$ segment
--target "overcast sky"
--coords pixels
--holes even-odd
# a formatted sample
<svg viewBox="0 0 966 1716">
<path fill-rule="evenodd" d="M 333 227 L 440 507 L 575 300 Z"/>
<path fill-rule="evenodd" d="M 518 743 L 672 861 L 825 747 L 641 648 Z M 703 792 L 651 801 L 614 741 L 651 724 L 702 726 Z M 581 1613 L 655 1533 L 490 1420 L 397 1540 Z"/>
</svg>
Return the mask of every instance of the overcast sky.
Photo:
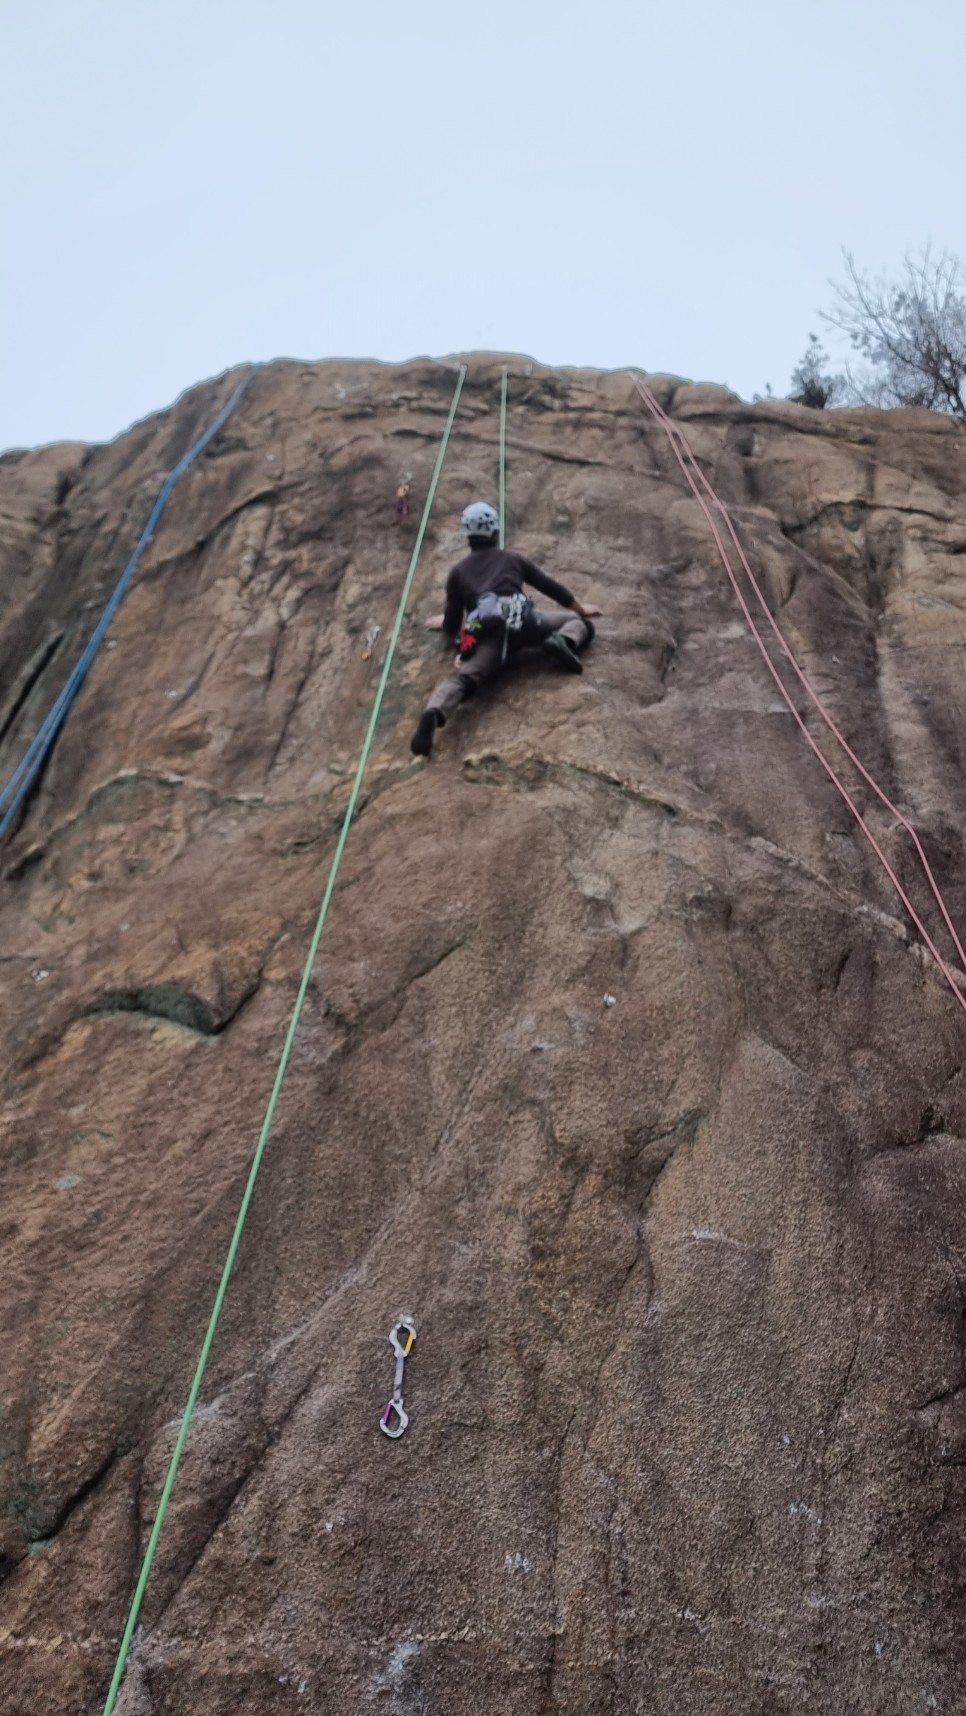
<svg viewBox="0 0 966 1716">
<path fill-rule="evenodd" d="M 244 359 L 438 355 L 479 348 L 525 352 L 549 364 L 637 365 L 727 383 L 741 393 L 786 388 L 846 244 L 872 270 L 926 241 L 966 254 L 962 69 L 966 61 L 964 0 L 679 0 L 488 0 L 473 7 L 450 0 L 371 0 L 353 6 L 318 0 L 1 0 L 0 119 L 3 264 L 0 270 L 0 447 L 111 437 L 195 382 Z"/>
</svg>

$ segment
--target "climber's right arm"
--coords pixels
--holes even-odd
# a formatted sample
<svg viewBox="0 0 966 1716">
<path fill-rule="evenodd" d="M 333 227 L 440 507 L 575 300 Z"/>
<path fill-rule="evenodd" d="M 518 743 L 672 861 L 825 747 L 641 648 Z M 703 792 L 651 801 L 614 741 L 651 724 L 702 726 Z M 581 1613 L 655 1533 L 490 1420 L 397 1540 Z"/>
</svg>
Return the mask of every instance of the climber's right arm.
<svg viewBox="0 0 966 1716">
<path fill-rule="evenodd" d="M 582 605 L 568 588 L 535 565 L 532 561 L 521 555 L 518 558 L 525 581 L 541 593 L 548 596 L 560 605 L 585 618 L 598 617 L 601 613 L 601 609 L 595 605 Z"/>
</svg>

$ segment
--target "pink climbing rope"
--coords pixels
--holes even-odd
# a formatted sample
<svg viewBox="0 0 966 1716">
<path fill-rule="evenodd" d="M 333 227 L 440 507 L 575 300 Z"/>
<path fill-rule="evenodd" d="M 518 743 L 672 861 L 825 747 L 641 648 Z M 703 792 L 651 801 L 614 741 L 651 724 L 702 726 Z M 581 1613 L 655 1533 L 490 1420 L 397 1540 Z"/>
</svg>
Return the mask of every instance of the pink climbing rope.
<svg viewBox="0 0 966 1716">
<path fill-rule="evenodd" d="M 838 790 L 890 879 L 961 1008 L 966 1012 L 966 999 L 853 798 L 811 734 L 771 658 L 730 561 L 718 528 L 701 490 L 702 486 L 725 522 L 744 571 L 781 648 L 808 697 L 847 756 L 883 804 L 910 835 L 928 881 L 965 970 L 966 954 L 916 831 L 867 770 L 848 743 L 802 669 L 772 613 L 745 554 L 728 510 L 699 466 L 685 434 L 663 410 L 649 386 L 635 375 L 633 381 L 646 406 L 665 432 L 684 475 L 709 524 L 720 557 L 746 621 L 781 696 L 822 767 Z"/>
</svg>

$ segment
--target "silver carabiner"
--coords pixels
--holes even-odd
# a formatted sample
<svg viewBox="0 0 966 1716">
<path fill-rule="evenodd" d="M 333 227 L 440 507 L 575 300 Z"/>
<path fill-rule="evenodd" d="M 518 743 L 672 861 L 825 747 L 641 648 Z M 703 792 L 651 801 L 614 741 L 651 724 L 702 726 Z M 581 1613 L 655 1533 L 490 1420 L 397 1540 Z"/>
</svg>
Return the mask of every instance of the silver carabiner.
<svg viewBox="0 0 966 1716">
<path fill-rule="evenodd" d="M 402 1315 L 390 1332 L 389 1339 L 397 1358 L 407 1359 L 410 1354 L 416 1338 L 416 1327 L 413 1318 L 407 1315 Z M 400 1331 L 405 1331 L 407 1338 L 404 1345 L 400 1338 Z"/>
<path fill-rule="evenodd" d="M 406 1430 L 409 1420 L 402 1401 L 390 1399 L 380 1420 L 380 1430 L 391 1439 L 399 1439 Z"/>
</svg>

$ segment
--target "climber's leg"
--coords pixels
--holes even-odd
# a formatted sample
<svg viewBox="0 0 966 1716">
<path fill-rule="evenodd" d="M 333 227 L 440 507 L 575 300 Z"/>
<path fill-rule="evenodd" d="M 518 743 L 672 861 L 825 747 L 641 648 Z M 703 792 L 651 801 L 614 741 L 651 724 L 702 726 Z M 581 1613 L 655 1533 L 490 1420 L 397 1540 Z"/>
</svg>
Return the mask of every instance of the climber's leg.
<svg viewBox="0 0 966 1716">
<path fill-rule="evenodd" d="M 481 685 L 499 673 L 503 665 L 503 645 L 502 634 L 496 632 L 483 636 L 467 661 L 458 661 L 455 672 L 436 687 L 429 699 L 411 740 L 411 749 L 417 755 L 428 755 L 431 751 L 436 728 L 442 726 L 463 701 L 475 694 Z"/>
<path fill-rule="evenodd" d="M 580 653 L 594 637 L 594 627 L 590 621 L 566 611 L 556 614 L 535 610 L 528 623 L 522 641 L 525 646 L 540 644 L 564 670 L 576 673 L 582 672 Z"/>
</svg>

